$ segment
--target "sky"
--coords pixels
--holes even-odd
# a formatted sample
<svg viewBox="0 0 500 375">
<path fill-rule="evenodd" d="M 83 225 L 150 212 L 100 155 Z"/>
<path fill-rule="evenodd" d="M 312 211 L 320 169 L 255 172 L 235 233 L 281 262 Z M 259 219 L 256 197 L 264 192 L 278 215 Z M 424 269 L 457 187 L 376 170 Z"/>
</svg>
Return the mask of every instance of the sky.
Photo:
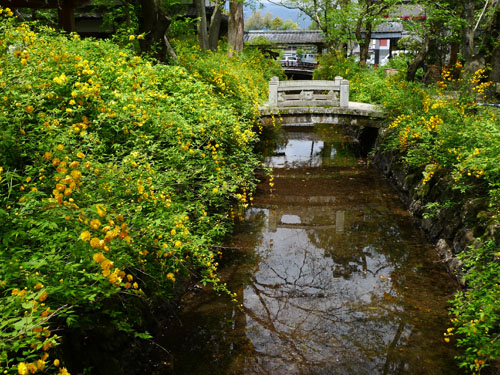
<svg viewBox="0 0 500 375">
<path fill-rule="evenodd" d="M 290 19 L 297 23 L 299 27 L 305 29 L 312 23 L 311 19 L 298 10 L 290 9 L 270 3 L 266 1 L 257 1 L 255 6 L 258 7 L 255 9 L 261 9 L 261 13 L 263 17 L 269 10 L 273 14 L 273 18 L 278 16 L 284 20 Z M 244 15 L 245 21 L 252 14 L 254 10 L 246 5 L 244 11 Z M 260 4 L 263 8 L 259 8 Z"/>
</svg>

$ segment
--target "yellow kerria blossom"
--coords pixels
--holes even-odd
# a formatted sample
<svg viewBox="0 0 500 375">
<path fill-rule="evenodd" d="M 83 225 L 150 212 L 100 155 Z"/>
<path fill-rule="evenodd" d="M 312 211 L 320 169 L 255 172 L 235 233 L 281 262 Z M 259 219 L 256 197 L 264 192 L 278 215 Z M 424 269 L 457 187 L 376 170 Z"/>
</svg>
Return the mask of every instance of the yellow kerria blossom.
<svg viewBox="0 0 500 375">
<path fill-rule="evenodd" d="M 100 217 L 105 217 L 107 213 L 106 210 L 102 204 L 97 204 L 96 206 L 97 212 Z"/>
<path fill-rule="evenodd" d="M 108 270 L 112 267 L 114 263 L 108 259 L 104 260 L 101 264 L 101 268 L 104 270 Z"/>
<path fill-rule="evenodd" d="M 80 179 L 82 176 L 82 175 L 81 171 L 80 171 L 76 169 L 71 171 L 71 176 L 76 180 Z"/>
<path fill-rule="evenodd" d="M 70 375 L 70 374 L 65 367 L 61 367 L 63 368 L 59 369 L 60 374 L 63 375 Z"/>
<path fill-rule="evenodd" d="M 59 359 L 55 359 L 53 363 L 54 363 L 54 366 L 59 367 L 60 363 Z"/>
<path fill-rule="evenodd" d="M 20 375 L 24 375 L 28 374 L 28 369 L 25 363 L 24 362 L 20 362 L 18 365 L 18 374 Z"/>
<path fill-rule="evenodd" d="M 76 155 L 77 157 L 82 159 L 85 158 L 85 154 L 81 153 L 83 152 L 78 152 Z"/>
<path fill-rule="evenodd" d="M 92 248 L 102 248 L 104 244 L 104 241 L 102 241 L 98 238 L 95 237 L 90 240 L 90 244 Z"/>
<path fill-rule="evenodd" d="M 100 263 L 106 260 L 105 256 L 101 253 L 96 253 L 93 255 L 93 259 L 96 263 Z"/>
<path fill-rule="evenodd" d="M 43 292 L 38 299 L 40 302 L 44 302 L 47 299 L 48 295 L 46 291 L 43 291 Z"/>
<path fill-rule="evenodd" d="M 26 112 L 29 114 L 30 114 L 34 111 L 34 107 L 31 105 L 29 105 L 25 107 Z"/>
<path fill-rule="evenodd" d="M 80 238 L 81 240 L 86 242 L 90 240 L 91 236 L 90 232 L 87 230 L 85 230 L 85 231 L 81 233 Z"/>
<path fill-rule="evenodd" d="M 92 229 L 97 230 L 101 225 L 101 224 L 100 220 L 96 219 L 95 219 L 91 221 L 90 226 Z"/>
</svg>

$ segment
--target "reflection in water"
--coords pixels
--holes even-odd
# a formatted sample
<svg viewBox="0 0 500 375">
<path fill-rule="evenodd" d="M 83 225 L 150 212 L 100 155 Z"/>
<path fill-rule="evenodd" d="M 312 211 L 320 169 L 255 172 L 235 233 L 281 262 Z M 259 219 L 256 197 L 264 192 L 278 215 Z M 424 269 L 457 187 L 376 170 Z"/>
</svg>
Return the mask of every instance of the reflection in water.
<svg viewBox="0 0 500 375">
<path fill-rule="evenodd" d="M 222 298 L 207 292 L 189 294 L 180 317 L 179 333 L 175 335 L 175 328 L 165 334 L 164 344 L 172 353 L 172 372 L 176 374 L 201 374 L 210 371 L 217 374 L 457 374 L 453 361 L 453 349 L 442 341 L 446 320 L 446 301 L 453 293 L 454 286 L 422 234 L 413 227 L 411 219 L 393 191 L 375 171 L 351 155 L 343 143 L 321 128 L 315 133 L 289 133 L 288 138 L 266 158 L 267 165 L 274 167 L 275 189 L 271 194 L 264 183 L 231 245 L 235 249 L 231 265 L 222 269 L 223 275 L 232 289 L 238 292 L 242 309 Z"/>
</svg>

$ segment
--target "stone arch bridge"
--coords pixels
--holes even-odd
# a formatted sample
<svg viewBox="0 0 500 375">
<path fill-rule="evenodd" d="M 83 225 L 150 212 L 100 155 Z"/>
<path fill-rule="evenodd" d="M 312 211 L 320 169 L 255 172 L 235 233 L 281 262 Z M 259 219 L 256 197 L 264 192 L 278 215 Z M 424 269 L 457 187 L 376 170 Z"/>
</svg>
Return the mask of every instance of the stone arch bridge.
<svg viewBox="0 0 500 375">
<path fill-rule="evenodd" d="M 286 126 L 306 126 L 318 123 L 348 125 L 375 128 L 380 128 L 384 126 L 385 114 L 377 105 L 349 101 L 349 81 L 337 76 L 334 81 L 324 80 L 279 81 L 278 77 L 273 77 L 269 83 L 269 101 L 260 108 L 260 121 L 265 125 L 273 124 L 277 121 Z"/>
</svg>

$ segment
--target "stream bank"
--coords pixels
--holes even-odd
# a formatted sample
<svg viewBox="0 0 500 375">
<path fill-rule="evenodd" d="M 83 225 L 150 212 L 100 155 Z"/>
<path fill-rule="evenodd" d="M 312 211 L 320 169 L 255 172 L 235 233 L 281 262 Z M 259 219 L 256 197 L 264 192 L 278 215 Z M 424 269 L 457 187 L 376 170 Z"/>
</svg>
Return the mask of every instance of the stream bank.
<svg viewBox="0 0 500 375">
<path fill-rule="evenodd" d="M 382 133 L 377 139 L 376 150 L 371 156 L 371 160 L 394 185 L 412 215 L 418 222 L 427 235 L 430 241 L 435 244 L 439 255 L 451 273 L 456 276 L 458 281 L 463 283 L 462 279 L 463 275 L 460 261 L 456 256 L 470 246 L 481 245 L 475 240 L 485 234 L 500 241 L 500 231 L 498 226 L 487 224 L 488 214 L 488 199 L 477 195 L 465 195 L 453 189 L 453 181 L 450 175 L 444 172 L 438 173 L 425 183 L 422 170 L 410 170 L 404 162 L 402 153 L 384 150 L 384 137 Z"/>
</svg>

